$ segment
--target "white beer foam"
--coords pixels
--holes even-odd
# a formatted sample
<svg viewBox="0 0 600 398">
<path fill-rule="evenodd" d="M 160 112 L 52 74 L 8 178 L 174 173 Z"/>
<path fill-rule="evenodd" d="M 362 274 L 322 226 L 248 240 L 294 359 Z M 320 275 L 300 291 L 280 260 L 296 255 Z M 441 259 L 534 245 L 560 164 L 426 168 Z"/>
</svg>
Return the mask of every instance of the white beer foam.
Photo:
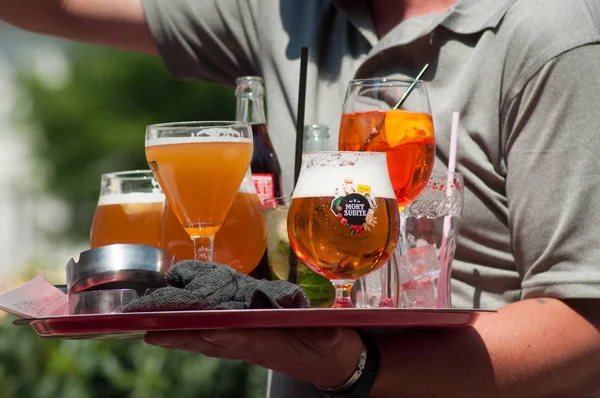
<svg viewBox="0 0 600 398">
<path fill-rule="evenodd" d="M 196 133 L 189 133 L 197 136 L 181 137 L 173 137 L 153 138 L 146 140 L 145 145 L 147 147 L 159 145 L 181 144 L 198 143 L 220 142 L 243 143 L 247 143 L 251 144 L 253 142 L 252 137 L 241 137 L 239 132 L 233 130 L 220 128 L 216 128 L 212 129 L 204 129 L 200 130 Z M 173 130 L 178 131 L 175 127 Z"/>
<path fill-rule="evenodd" d="M 310 153 L 303 155 L 303 166 L 297 184 L 293 193 L 293 198 L 312 197 L 329 197 L 336 196 L 336 188 L 339 194 L 344 194 L 344 180 L 351 180 L 354 187 L 361 185 L 369 186 L 371 191 L 370 195 L 379 198 L 396 199 L 391 183 L 384 153 L 364 152 L 322 152 L 320 153 Z"/>
<path fill-rule="evenodd" d="M 129 204 L 141 204 L 160 203 L 164 203 L 165 197 L 163 193 L 157 192 L 142 193 L 136 192 L 137 193 L 119 194 L 111 194 L 100 196 L 98 206 L 108 205 Z"/>
</svg>

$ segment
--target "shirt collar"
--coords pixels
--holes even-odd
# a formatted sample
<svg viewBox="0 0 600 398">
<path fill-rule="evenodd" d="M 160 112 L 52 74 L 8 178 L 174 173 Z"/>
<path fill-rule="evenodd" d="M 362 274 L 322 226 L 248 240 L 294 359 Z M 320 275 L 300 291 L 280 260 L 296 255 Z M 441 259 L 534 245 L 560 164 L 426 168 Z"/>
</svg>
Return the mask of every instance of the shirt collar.
<svg viewBox="0 0 600 398">
<path fill-rule="evenodd" d="M 422 33 L 422 29 L 427 25 L 432 29 L 440 25 L 458 34 L 472 34 L 496 27 L 516 0 L 460 0 L 443 14 L 436 14 L 413 17 L 404 21 L 393 29 L 380 40 L 385 40 L 389 36 L 398 37 L 398 33 L 405 32 L 412 25 L 420 25 L 421 29 L 416 29 Z M 349 0 L 332 0 L 335 5 L 347 16 L 349 20 L 369 42 L 373 47 L 379 42 L 376 34 L 367 1 Z"/>
<path fill-rule="evenodd" d="M 502 19 L 516 0 L 460 0 L 457 4 L 449 9 L 445 17 L 439 24 L 454 32 L 460 34 L 472 34 L 480 32 L 484 30 L 496 28 Z"/>
</svg>

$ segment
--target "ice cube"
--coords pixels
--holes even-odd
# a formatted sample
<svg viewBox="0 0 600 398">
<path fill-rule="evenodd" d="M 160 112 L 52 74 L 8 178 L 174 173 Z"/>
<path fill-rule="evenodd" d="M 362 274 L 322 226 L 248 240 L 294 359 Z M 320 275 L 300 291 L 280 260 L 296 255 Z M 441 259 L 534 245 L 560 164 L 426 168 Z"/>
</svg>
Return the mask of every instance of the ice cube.
<svg viewBox="0 0 600 398">
<path fill-rule="evenodd" d="M 415 247 L 408 250 L 406 256 L 406 260 L 410 265 L 410 280 L 417 280 L 423 278 L 427 278 L 434 279 L 438 277 L 441 270 L 441 266 L 438 259 L 435 247 L 432 245 L 426 244 L 424 245 Z"/>
<path fill-rule="evenodd" d="M 428 277 L 410 281 L 402 284 L 402 306 L 405 308 L 436 308 L 436 302 L 435 285 L 432 279 Z"/>
</svg>

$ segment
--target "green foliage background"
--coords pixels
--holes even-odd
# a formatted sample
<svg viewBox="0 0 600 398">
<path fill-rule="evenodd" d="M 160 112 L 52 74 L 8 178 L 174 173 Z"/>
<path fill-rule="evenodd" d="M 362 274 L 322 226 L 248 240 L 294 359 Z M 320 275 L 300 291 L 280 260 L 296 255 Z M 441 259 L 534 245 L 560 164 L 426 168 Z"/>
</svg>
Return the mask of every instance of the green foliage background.
<svg viewBox="0 0 600 398">
<path fill-rule="evenodd" d="M 100 175 L 107 172 L 147 167 L 144 151 L 144 127 L 150 123 L 189 120 L 225 120 L 234 118 L 235 102 L 233 90 L 203 83 L 177 82 L 170 78 L 159 60 L 144 56 L 90 47 L 75 46 L 71 51 L 71 78 L 66 85 L 51 89 L 25 69 L 21 73 L 20 85 L 31 102 L 31 110 L 24 122 L 36 126 L 34 138 L 36 159 L 48 173 L 46 189 L 68 203 L 72 210 L 73 217 L 67 229 L 57 239 L 87 240 L 100 189 Z M 191 398 L 256 398 L 266 396 L 266 370 L 240 362 L 211 359 L 199 355 L 150 347 L 139 341 L 79 341 L 41 339 L 29 328 L 10 325 L 11 318 L 0 319 L 0 398 L 42 398 L 46 397 L 75 398 L 160 398 L 164 397 Z"/>
<path fill-rule="evenodd" d="M 30 115 L 27 121 L 37 127 L 37 134 L 34 141 L 36 154 L 48 173 L 47 190 L 65 200 L 73 209 L 73 219 L 66 232 L 70 238 L 87 238 L 99 193 L 101 174 L 118 170 L 148 169 L 144 151 L 145 126 L 152 123 L 193 120 L 232 120 L 235 116 L 235 98 L 233 86 L 228 89 L 207 83 L 175 81 L 169 77 L 161 61 L 147 56 L 86 46 L 77 46 L 72 50 L 71 79 L 66 85 L 56 88 L 50 88 L 25 70 L 22 74 L 22 86 L 32 99 Z"/>
</svg>

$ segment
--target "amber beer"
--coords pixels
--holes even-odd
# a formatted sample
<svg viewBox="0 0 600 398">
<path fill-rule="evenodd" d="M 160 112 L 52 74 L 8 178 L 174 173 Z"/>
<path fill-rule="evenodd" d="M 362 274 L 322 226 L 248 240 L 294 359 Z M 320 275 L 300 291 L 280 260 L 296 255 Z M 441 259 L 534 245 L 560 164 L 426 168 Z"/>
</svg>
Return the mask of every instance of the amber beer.
<svg viewBox="0 0 600 398">
<path fill-rule="evenodd" d="M 289 225 L 294 235 L 292 246 L 295 252 L 301 252 L 300 260 L 316 272 L 329 279 L 336 279 L 355 280 L 377 269 L 390 257 L 397 238 L 397 222 L 387 222 L 391 229 L 380 227 L 354 234 L 349 234 L 347 225 L 342 224 L 336 215 L 330 209 L 332 201 L 336 198 L 332 196 L 322 196 L 319 197 L 294 198 L 291 205 L 290 213 L 294 214 Z M 378 209 L 378 218 L 383 224 L 387 220 L 393 220 L 398 217 L 398 206 L 396 200 L 392 198 L 377 198 L 375 202 Z"/>
<path fill-rule="evenodd" d="M 134 193 L 104 196 L 100 198 L 93 221 L 90 238 L 90 247 L 94 248 L 117 243 L 142 244 L 153 246 L 159 246 L 161 221 L 164 198 L 163 194 L 153 194 Z"/>
<path fill-rule="evenodd" d="M 248 173 L 239 189 L 228 213 L 215 238 L 213 258 L 215 262 L 228 265 L 240 272 L 247 274 L 254 270 L 259 263 L 266 247 L 267 233 L 265 218 L 260 201 L 255 191 L 250 173 Z M 194 258 L 193 243 L 177 219 L 167 202 L 163 218 L 163 231 L 161 241 L 161 246 L 169 251 L 171 256 L 177 256 L 177 261 Z"/>
<path fill-rule="evenodd" d="M 142 170 L 138 171 L 127 171 L 103 174 L 101 180 L 101 192 L 92 225 L 90 236 L 90 244 L 91 248 L 120 243 L 131 244 L 144 244 L 154 246 L 159 246 L 162 211 L 164 200 L 164 196 L 150 170 Z"/>
<path fill-rule="evenodd" d="M 435 161 L 435 145 L 434 130 L 431 115 L 423 113 L 412 112 L 399 110 L 346 113 L 342 115 L 339 139 L 339 149 L 346 151 L 364 151 L 387 152 L 387 163 L 394 192 L 400 206 L 406 206 L 416 198 L 428 182 Z"/>
<path fill-rule="evenodd" d="M 146 156 L 151 167 L 177 218 L 191 237 L 214 236 L 223 222 L 231 205 L 252 157 L 252 143 L 251 138 L 216 136 L 208 140 L 204 137 L 178 137 L 150 139 L 146 141 Z"/>
<path fill-rule="evenodd" d="M 396 245 L 399 232 L 399 215 L 398 204 L 391 186 L 387 172 L 385 155 L 380 153 L 360 153 L 360 158 L 353 158 L 351 154 L 339 159 L 335 157 L 336 152 L 304 154 L 303 167 L 293 197 L 288 216 L 288 231 L 292 248 L 300 260 L 314 271 L 331 280 L 335 285 L 339 280 L 353 281 L 377 269 L 387 261 Z"/>
</svg>

